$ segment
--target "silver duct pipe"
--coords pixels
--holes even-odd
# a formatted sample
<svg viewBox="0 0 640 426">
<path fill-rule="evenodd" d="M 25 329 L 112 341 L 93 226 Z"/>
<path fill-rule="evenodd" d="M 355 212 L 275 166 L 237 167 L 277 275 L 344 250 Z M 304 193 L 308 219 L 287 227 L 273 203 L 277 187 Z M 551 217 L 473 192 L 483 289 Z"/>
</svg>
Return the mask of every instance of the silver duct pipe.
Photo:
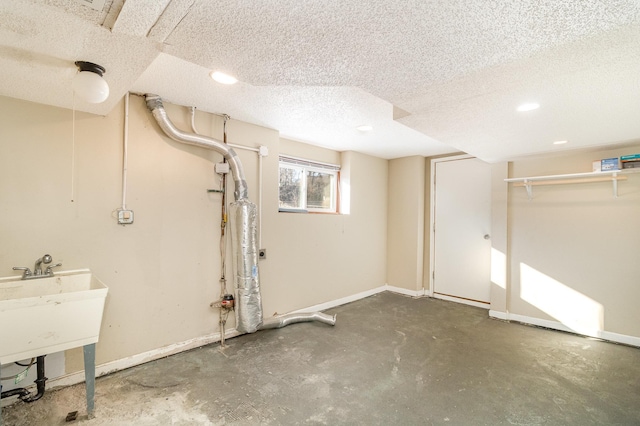
<svg viewBox="0 0 640 426">
<path fill-rule="evenodd" d="M 247 200 L 239 200 L 230 204 L 229 209 L 233 257 L 232 262 L 235 275 L 235 282 L 237 295 L 236 304 L 237 317 L 236 324 L 236 329 L 241 332 L 252 333 L 257 331 L 262 321 L 262 309 L 259 282 L 257 236 L 257 209 L 256 205 Z"/>
<path fill-rule="evenodd" d="M 148 108 L 152 113 L 159 125 L 166 135 L 179 142 L 202 147 L 213 150 L 221 154 L 229 163 L 235 185 L 234 195 L 236 200 L 244 199 L 248 198 L 248 191 L 243 169 L 239 158 L 233 149 L 221 142 L 211 138 L 191 133 L 187 133 L 177 129 L 169 119 L 163 106 L 160 96 L 153 94 L 145 94 L 146 103 Z"/>
<path fill-rule="evenodd" d="M 257 247 L 256 234 L 257 224 L 256 206 L 248 200 L 248 192 L 241 161 L 232 148 L 219 141 L 205 136 L 183 132 L 176 128 L 169 119 L 163 106 L 162 100 L 158 95 L 146 94 L 145 97 L 147 106 L 165 134 L 176 141 L 213 150 L 221 154 L 228 161 L 235 184 L 235 197 L 236 201 L 230 204 L 233 263 L 235 274 L 237 323 L 236 328 L 239 333 L 252 333 L 256 331 L 262 322 L 262 309 L 259 282 Z"/>
<path fill-rule="evenodd" d="M 314 312 L 312 313 L 294 313 L 271 318 L 264 320 L 262 324 L 258 329 L 261 330 L 279 328 L 281 328 L 294 323 L 318 321 L 332 326 L 335 325 L 336 317 L 319 312 Z"/>
<path fill-rule="evenodd" d="M 225 144 L 214 139 L 201 135 L 183 132 L 175 127 L 166 114 L 160 96 L 152 94 L 145 94 L 146 104 L 164 133 L 171 138 L 179 142 L 202 147 L 213 150 L 221 154 L 229 164 L 235 184 L 235 202 L 231 203 L 229 207 L 233 255 L 233 263 L 237 296 L 236 301 L 237 320 L 236 329 L 239 333 L 252 333 L 258 330 L 283 327 L 292 323 L 318 321 L 331 325 L 335 324 L 335 316 L 330 316 L 319 312 L 292 314 L 277 317 L 262 321 L 262 308 L 259 282 L 257 236 L 257 206 L 248 200 L 248 190 L 241 162 L 239 158 L 232 148 Z"/>
</svg>

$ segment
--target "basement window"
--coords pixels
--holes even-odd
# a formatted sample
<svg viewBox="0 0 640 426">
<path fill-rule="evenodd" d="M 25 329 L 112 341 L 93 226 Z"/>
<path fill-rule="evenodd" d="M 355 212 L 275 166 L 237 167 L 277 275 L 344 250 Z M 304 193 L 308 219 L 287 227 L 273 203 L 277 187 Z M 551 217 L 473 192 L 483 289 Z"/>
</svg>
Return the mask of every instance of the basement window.
<svg viewBox="0 0 640 426">
<path fill-rule="evenodd" d="M 288 156 L 279 156 L 279 212 L 306 212 L 338 213 L 337 200 L 340 165 L 316 162 Z"/>
</svg>

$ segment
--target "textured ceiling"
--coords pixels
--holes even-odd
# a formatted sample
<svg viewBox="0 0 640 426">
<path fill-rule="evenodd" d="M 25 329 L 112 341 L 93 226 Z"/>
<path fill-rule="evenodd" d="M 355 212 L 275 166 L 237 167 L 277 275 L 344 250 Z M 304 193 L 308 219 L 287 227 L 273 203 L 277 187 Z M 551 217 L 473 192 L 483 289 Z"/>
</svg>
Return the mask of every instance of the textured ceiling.
<svg viewBox="0 0 640 426">
<path fill-rule="evenodd" d="M 355 150 L 386 158 L 465 151 L 491 162 L 536 153 L 640 140 L 640 2 L 636 0 L 578 1 L 538 0 L 521 1 L 387 0 L 353 1 L 267 0 L 257 1 L 171 0 L 144 1 L 106 0 L 102 10 L 96 11 L 81 4 L 84 0 L 14 0 L 0 4 L 0 94 L 68 108 L 73 106 L 71 87 L 75 60 L 89 60 L 105 66 L 112 96 L 104 103 L 96 106 L 75 101 L 77 109 L 106 115 L 127 91 L 151 91 L 175 102 L 212 112 L 225 112 L 235 118 L 277 129 L 286 137 L 339 150 Z M 237 76 L 241 83 L 228 87 L 213 83 L 207 75 L 214 68 Z M 526 101 L 539 101 L 541 109 L 527 113 L 515 113 L 516 105 Z M 372 124 L 375 129 L 366 135 L 354 129 L 359 124 Z M 407 112 L 394 121 L 394 108 Z M 570 140 L 565 146 L 551 145 L 554 140 Z"/>
</svg>

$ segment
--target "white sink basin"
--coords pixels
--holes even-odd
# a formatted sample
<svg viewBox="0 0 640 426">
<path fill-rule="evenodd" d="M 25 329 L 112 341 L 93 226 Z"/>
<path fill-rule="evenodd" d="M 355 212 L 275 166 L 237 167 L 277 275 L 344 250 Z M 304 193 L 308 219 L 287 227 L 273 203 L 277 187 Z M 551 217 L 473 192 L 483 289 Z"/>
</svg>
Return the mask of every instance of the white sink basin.
<svg viewBox="0 0 640 426">
<path fill-rule="evenodd" d="M 52 277 L 24 280 L 19 276 L 0 278 L 0 364 L 4 364 L 73 348 L 97 342 L 102 319 L 104 304 L 108 288 L 88 270 L 58 271 Z"/>
</svg>

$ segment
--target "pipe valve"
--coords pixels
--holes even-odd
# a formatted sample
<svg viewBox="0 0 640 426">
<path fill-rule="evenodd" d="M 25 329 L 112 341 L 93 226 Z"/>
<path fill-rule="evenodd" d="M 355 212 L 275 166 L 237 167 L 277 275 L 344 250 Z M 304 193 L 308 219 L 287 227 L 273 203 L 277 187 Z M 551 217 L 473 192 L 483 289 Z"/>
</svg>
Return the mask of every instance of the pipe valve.
<svg viewBox="0 0 640 426">
<path fill-rule="evenodd" d="M 225 294 L 222 299 L 221 303 L 221 307 L 225 309 L 229 309 L 230 310 L 234 308 L 235 301 L 234 300 L 234 296 L 231 294 Z"/>
</svg>

